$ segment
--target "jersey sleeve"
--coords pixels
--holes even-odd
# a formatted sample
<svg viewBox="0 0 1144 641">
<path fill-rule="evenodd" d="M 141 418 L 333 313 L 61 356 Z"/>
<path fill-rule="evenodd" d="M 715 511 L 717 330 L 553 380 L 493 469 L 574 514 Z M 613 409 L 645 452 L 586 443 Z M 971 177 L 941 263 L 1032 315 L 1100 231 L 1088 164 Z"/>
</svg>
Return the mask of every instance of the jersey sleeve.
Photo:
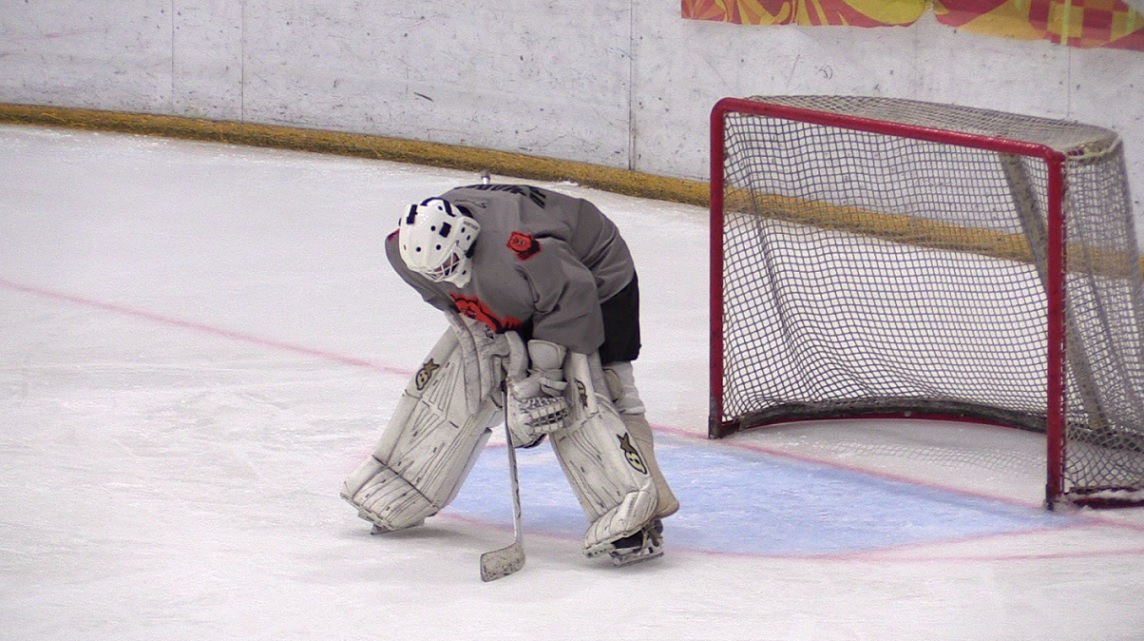
<svg viewBox="0 0 1144 641">
<path fill-rule="evenodd" d="M 535 310 L 531 337 L 560 344 L 575 352 L 590 354 L 596 351 L 604 341 L 604 326 L 595 279 L 590 270 L 576 259 L 568 245 L 559 240 L 549 238 L 539 240 L 540 250 L 521 263 L 533 296 Z"/>
</svg>

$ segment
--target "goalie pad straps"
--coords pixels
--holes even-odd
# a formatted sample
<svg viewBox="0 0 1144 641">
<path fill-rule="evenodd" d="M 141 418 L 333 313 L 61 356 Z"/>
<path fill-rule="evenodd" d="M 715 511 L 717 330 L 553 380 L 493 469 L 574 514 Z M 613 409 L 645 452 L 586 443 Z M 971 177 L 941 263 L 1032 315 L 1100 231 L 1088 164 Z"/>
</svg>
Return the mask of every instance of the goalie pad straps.
<svg viewBox="0 0 1144 641">
<path fill-rule="evenodd" d="M 408 384 L 373 453 L 343 484 L 341 495 L 359 511 L 359 516 L 373 523 L 381 530 L 396 530 L 417 525 L 453 500 L 489 435 L 489 427 L 498 423 L 501 401 L 500 384 L 503 378 L 503 356 L 508 354 L 507 342 L 473 332 L 463 323 L 454 323 L 451 318 L 451 328 L 444 333 Z"/>
<path fill-rule="evenodd" d="M 573 352 L 566 360 L 565 378 L 569 383 L 566 394 L 571 410 L 568 428 L 551 433 L 552 443 L 558 459 L 590 523 L 583 540 L 584 553 L 592 556 L 612 551 L 614 541 L 637 533 L 654 518 L 657 505 L 657 493 L 644 457 L 609 399 L 597 353 L 591 357 Z"/>
</svg>

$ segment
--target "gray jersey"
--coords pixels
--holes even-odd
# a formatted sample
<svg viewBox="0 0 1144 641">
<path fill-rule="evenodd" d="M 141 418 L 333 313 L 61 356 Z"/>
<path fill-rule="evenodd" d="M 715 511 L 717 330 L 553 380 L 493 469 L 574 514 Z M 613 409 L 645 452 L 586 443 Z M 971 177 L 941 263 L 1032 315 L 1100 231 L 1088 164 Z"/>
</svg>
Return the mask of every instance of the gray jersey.
<svg viewBox="0 0 1144 641">
<path fill-rule="evenodd" d="M 616 226 L 588 201 L 536 187 L 521 185 L 478 185 L 453 189 L 440 197 L 465 210 L 480 224 L 480 232 L 472 251 L 472 277 L 464 289 L 447 282 L 433 282 L 406 267 L 398 252 L 396 231 L 386 241 L 387 256 L 394 269 L 431 304 L 443 310 L 454 310 L 485 323 L 496 333 L 531 326 L 532 338 L 550 341 L 584 354 L 596 351 L 604 341 L 604 327 L 600 306 L 631 282 L 635 272 L 631 255 Z"/>
</svg>

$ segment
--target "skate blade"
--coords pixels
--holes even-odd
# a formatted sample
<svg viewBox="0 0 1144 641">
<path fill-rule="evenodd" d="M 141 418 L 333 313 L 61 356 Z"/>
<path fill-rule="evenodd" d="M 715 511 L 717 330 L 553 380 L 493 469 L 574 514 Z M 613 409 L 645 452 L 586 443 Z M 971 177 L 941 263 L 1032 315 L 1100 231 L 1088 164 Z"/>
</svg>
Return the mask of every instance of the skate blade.
<svg viewBox="0 0 1144 641">
<path fill-rule="evenodd" d="M 628 553 L 612 552 L 609 557 L 613 566 L 620 567 L 632 565 L 652 560 L 664 556 L 664 551 L 661 547 L 650 551 L 639 551 Z"/>
</svg>

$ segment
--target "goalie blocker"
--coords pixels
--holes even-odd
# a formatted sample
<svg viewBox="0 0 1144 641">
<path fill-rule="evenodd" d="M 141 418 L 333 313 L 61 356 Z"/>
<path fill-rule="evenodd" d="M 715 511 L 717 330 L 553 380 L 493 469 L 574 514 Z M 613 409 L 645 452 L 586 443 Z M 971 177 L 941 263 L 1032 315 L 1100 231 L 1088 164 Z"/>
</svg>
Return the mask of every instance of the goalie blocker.
<svg viewBox="0 0 1144 641">
<path fill-rule="evenodd" d="M 343 484 L 341 496 L 357 509 L 360 517 L 374 524 L 376 533 L 415 527 L 450 503 L 455 497 L 495 425 L 503 419 L 505 398 L 502 382 L 519 378 L 528 366 L 525 348 L 515 333 L 492 335 L 484 326 L 450 313 L 451 327 L 438 342 L 406 388 L 373 453 Z M 583 538 L 583 551 L 590 557 L 608 554 L 617 566 L 662 555 L 662 519 L 679 507 L 663 481 L 647 439 L 631 434 L 612 401 L 598 355 L 569 353 L 564 360 L 566 415 L 549 434 L 555 454 L 590 524 Z M 506 395 L 510 404 L 518 402 L 513 394 Z"/>
</svg>

